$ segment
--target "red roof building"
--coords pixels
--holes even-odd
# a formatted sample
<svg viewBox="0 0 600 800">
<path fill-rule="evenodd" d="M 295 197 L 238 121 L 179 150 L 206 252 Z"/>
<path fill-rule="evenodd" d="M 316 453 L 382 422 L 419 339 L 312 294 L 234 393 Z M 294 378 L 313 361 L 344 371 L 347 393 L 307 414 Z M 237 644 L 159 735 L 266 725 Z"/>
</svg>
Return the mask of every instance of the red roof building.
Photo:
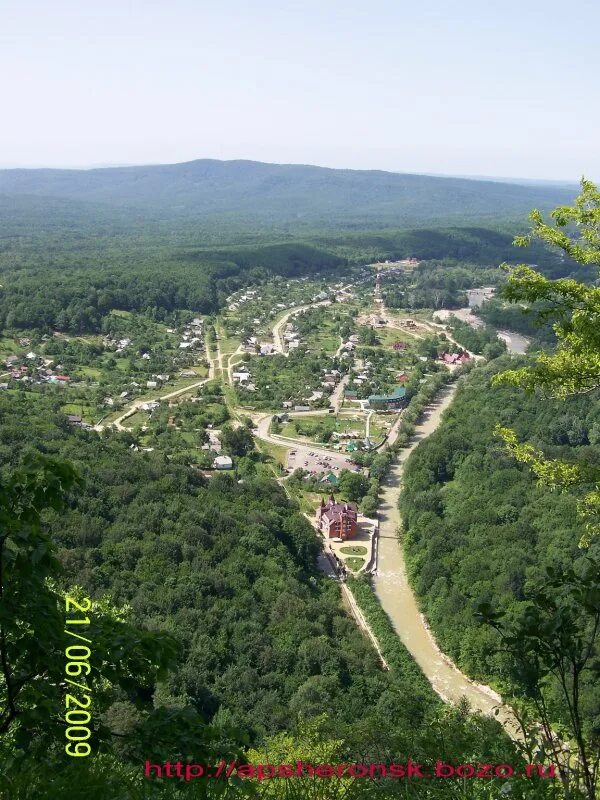
<svg viewBox="0 0 600 800">
<path fill-rule="evenodd" d="M 355 505 L 351 503 L 337 503 L 332 493 L 327 503 L 322 499 L 321 504 L 317 510 L 317 523 L 319 528 L 327 538 L 340 538 L 344 540 L 353 538 L 357 532 L 357 509 Z"/>
<path fill-rule="evenodd" d="M 461 351 L 460 353 L 444 353 L 441 358 L 445 364 L 450 365 L 456 365 L 461 364 L 467 362 L 470 358 L 469 354 L 465 351 Z"/>
</svg>

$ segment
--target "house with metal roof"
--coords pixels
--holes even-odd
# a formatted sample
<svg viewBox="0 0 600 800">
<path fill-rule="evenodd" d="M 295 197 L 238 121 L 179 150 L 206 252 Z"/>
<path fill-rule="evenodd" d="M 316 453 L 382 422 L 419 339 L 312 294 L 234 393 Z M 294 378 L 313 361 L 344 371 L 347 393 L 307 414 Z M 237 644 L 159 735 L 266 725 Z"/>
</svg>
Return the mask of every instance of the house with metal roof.
<svg viewBox="0 0 600 800">
<path fill-rule="evenodd" d="M 376 410 L 389 410 L 402 408 L 407 403 L 406 392 L 406 388 L 403 386 L 398 386 L 394 389 L 393 393 L 388 395 L 375 394 L 368 396 L 369 407 Z"/>
</svg>

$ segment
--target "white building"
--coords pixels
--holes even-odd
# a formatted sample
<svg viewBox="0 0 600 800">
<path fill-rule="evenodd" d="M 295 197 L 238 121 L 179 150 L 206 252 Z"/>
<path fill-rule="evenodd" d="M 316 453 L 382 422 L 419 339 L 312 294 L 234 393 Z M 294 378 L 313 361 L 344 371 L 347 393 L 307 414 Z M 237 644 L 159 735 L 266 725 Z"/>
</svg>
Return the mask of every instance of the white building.
<svg viewBox="0 0 600 800">
<path fill-rule="evenodd" d="M 220 455 L 215 458 L 213 462 L 213 468 L 219 470 L 223 470 L 232 469 L 233 463 L 231 457 L 227 456 Z"/>
</svg>

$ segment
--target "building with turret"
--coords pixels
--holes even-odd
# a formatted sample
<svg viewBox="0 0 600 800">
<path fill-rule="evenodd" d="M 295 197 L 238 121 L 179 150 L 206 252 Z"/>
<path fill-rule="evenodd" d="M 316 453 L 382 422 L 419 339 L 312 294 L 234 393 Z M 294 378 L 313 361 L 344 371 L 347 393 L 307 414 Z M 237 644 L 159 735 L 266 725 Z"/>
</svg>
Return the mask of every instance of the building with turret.
<svg viewBox="0 0 600 800">
<path fill-rule="evenodd" d="M 346 502 L 336 502 L 334 495 L 332 493 L 326 503 L 323 498 L 317 512 L 317 525 L 326 538 L 339 538 L 343 540 L 351 539 L 355 537 L 358 528 L 357 521 L 357 509 L 355 504 Z"/>
</svg>

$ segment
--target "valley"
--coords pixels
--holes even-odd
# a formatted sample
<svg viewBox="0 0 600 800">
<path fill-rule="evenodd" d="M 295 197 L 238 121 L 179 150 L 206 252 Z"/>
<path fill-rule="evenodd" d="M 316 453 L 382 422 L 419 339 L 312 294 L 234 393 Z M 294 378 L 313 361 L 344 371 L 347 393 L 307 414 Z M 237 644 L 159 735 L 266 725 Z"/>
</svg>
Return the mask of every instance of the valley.
<svg viewBox="0 0 600 800">
<path fill-rule="evenodd" d="M 544 548 L 533 559 L 511 526 L 521 508 L 508 489 L 527 499 L 532 490 L 527 472 L 514 466 L 493 439 L 494 419 L 480 416 L 487 403 L 526 438 L 532 430 L 548 448 L 585 448 L 585 458 L 594 461 L 595 418 L 558 411 L 544 429 L 535 426 L 543 411 L 521 403 L 514 391 L 495 407 L 491 374 L 521 367 L 555 344 L 553 329 L 523 323 L 503 296 L 504 277 L 491 260 L 480 258 L 479 239 L 468 257 L 418 258 L 410 253 L 366 263 L 364 247 L 348 238 L 343 245 L 326 242 L 193 251 L 138 250 L 152 263 L 107 273 L 101 268 L 48 274 L 49 304 L 28 270 L 7 270 L 1 290 L 0 455 L 8 475 L 22 463 L 71 463 L 82 479 L 59 506 L 44 510 L 44 521 L 61 567 L 64 590 L 75 581 L 99 603 L 113 603 L 143 635 L 163 637 L 178 654 L 144 691 L 111 689 L 101 711 L 108 727 L 139 732 L 167 717 L 165 739 L 145 746 L 158 760 L 185 753 L 185 730 L 209 737 L 216 758 L 229 751 L 247 759 L 256 747 L 277 747 L 283 735 L 300 752 L 306 724 L 315 725 L 311 749 L 330 741 L 337 758 L 420 750 L 425 758 L 481 758 L 500 763 L 520 763 L 526 746 L 571 770 L 561 726 L 567 718 L 556 684 L 549 686 L 552 708 L 546 719 L 520 691 L 494 635 L 475 620 L 485 599 L 516 614 L 525 606 L 526 586 L 539 578 Z M 532 548 L 539 547 L 533 505 L 526 499 L 522 524 Z M 596 691 L 584 684 L 585 725 L 594 724 Z M 549 257 L 543 269 L 570 274 L 570 264 Z M 474 391 L 478 390 L 455 435 L 456 415 Z M 551 535 L 570 545 L 574 561 L 572 526 Z M 108 758 L 121 763 L 118 748 L 98 740 Z M 505 536 L 519 558 L 496 547 Z M 556 506 L 561 521 L 571 507 L 562 499 Z M 488 470 L 504 489 L 488 488 Z M 486 563 L 487 548 L 495 553 L 496 569 Z M 162 649 L 155 643 L 150 658 L 158 659 Z M 539 797 L 552 797 L 543 785 Z"/>
<path fill-rule="evenodd" d="M 473 711 L 493 716 L 497 712 L 510 735 L 516 736 L 517 724 L 497 693 L 466 678 L 438 648 L 409 585 L 398 531 L 401 525 L 397 509 L 404 462 L 421 440 L 435 430 L 457 387 L 455 382 L 433 395 L 406 445 L 399 450 L 374 493 L 367 494 L 369 470 L 373 457 L 394 446 L 403 421 L 404 399 L 388 409 L 373 400 L 394 385 L 413 387 L 412 393 L 431 376 L 449 374 L 459 366 L 444 364 L 443 348 L 465 353 L 465 363 L 483 361 L 482 356 L 462 348 L 447 326 L 421 315 L 406 319 L 387 309 L 380 300 L 379 278 L 366 267 L 364 274 L 350 282 L 327 285 L 303 281 L 245 290 L 228 298 L 227 311 L 221 315 L 194 319 L 184 326 L 174 317 L 170 327 L 142 327 L 143 346 L 137 338 L 124 338 L 117 344 L 117 357 L 127 355 L 130 369 L 148 354 L 147 385 L 128 381 L 126 371 L 118 388 L 129 387 L 97 422 L 72 414 L 67 417 L 72 424 L 93 428 L 98 433 L 112 429 L 133 435 L 132 449 L 142 451 L 164 450 L 170 458 L 184 458 L 204 472 L 235 469 L 238 459 L 250 450 L 229 449 L 221 424 L 208 421 L 220 418 L 228 429 L 250 431 L 260 450 L 266 446 L 264 468 L 271 471 L 290 497 L 294 497 L 313 524 L 317 502 L 329 493 L 366 507 L 353 542 L 367 544 L 356 549 L 360 556 L 343 554 L 352 549 L 323 538 L 319 562 L 327 575 L 340 582 L 354 615 L 381 653 L 376 636 L 365 621 L 350 587 L 345 584 L 345 574 L 362 574 L 365 569 L 372 575 L 375 593 L 404 645 L 442 700 L 456 704 L 467 700 Z M 59 390 L 68 396 L 75 390 L 85 397 L 86 384 L 79 378 L 83 367 L 71 356 L 73 382 Z M 170 375 L 155 375 L 151 370 L 159 351 L 168 370 L 179 369 L 181 387 L 173 388 Z M 282 365 L 266 379 L 284 384 L 286 401 L 265 382 L 263 371 L 276 362 Z M 44 357 L 54 349 L 39 341 L 40 357 L 46 368 L 54 362 Z M 311 298 L 312 302 L 290 306 L 290 293 Z M 106 385 L 93 381 L 86 392 L 100 396 Z M 165 333 L 172 338 L 171 354 L 162 347 Z M 221 410 L 216 417 L 207 413 L 211 403 Z M 13 360 L 11 377 L 23 383 L 23 376 L 17 376 Z M 78 346 L 90 346 L 86 337 L 77 338 Z M 194 381 L 195 372 L 206 376 Z M 76 408 L 76 402 L 62 408 Z M 306 371 L 307 362 L 316 364 Z"/>
</svg>

